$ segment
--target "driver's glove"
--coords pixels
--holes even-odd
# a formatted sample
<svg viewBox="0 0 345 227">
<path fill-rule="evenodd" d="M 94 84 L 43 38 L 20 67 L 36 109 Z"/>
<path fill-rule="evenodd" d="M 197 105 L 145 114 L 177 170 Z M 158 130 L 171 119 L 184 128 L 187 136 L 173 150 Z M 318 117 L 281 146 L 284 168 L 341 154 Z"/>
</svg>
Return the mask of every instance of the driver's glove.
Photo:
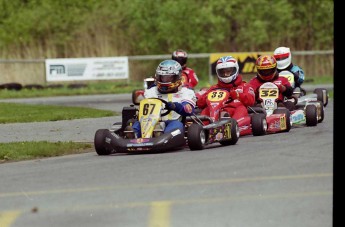
<svg viewBox="0 0 345 227">
<path fill-rule="evenodd" d="M 280 92 L 284 92 L 286 89 L 286 87 L 280 83 L 282 82 L 280 81 L 274 81 L 273 83 L 277 86 Z"/>
<path fill-rule="evenodd" d="M 235 90 L 231 91 L 230 92 L 230 97 L 232 100 L 239 99 L 239 93 Z"/>
<path fill-rule="evenodd" d="M 174 102 L 168 102 L 167 105 L 168 109 L 173 110 L 175 110 L 176 106 Z"/>
</svg>

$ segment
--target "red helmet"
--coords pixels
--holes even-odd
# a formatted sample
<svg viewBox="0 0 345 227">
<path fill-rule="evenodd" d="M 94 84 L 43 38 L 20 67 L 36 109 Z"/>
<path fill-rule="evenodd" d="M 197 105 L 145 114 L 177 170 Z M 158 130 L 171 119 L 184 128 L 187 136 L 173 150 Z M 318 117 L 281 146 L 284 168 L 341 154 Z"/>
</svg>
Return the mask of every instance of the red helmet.
<svg viewBox="0 0 345 227">
<path fill-rule="evenodd" d="M 274 77 L 276 75 L 277 69 L 277 64 L 276 60 L 273 56 L 269 55 L 262 55 L 257 59 L 255 64 L 257 71 L 257 76 L 263 80 L 266 81 L 271 81 Z"/>
</svg>

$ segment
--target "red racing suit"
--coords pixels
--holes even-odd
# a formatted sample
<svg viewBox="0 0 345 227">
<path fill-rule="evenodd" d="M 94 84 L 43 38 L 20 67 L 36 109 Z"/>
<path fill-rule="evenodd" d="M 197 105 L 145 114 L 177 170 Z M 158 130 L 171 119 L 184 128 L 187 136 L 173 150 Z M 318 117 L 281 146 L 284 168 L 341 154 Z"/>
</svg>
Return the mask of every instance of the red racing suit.
<svg viewBox="0 0 345 227">
<path fill-rule="evenodd" d="M 242 80 L 242 76 L 238 74 L 238 77 L 232 83 L 228 84 L 222 82 L 218 80 L 218 83 L 212 86 L 197 100 L 197 104 L 198 108 L 203 109 L 201 114 L 209 116 L 210 114 L 209 109 L 206 105 L 206 99 L 209 92 L 216 88 L 223 88 L 227 89 L 231 92 L 232 91 L 237 91 L 239 96 L 238 95 L 238 99 L 233 100 L 224 110 L 229 113 L 231 117 L 238 121 L 241 118 L 248 116 L 247 106 L 252 106 L 255 102 L 255 94 L 253 88 L 249 84 Z"/>
<path fill-rule="evenodd" d="M 272 80 L 273 81 L 268 81 L 275 84 L 279 87 L 280 85 L 284 85 L 286 88 L 287 89 L 283 92 L 279 92 L 278 102 L 282 102 L 284 101 L 284 97 L 290 97 L 293 93 L 293 89 L 290 83 L 286 77 L 281 76 L 277 73 Z M 259 88 L 263 83 L 268 82 L 261 79 L 257 76 L 254 76 L 249 82 L 250 86 L 251 85 L 255 92 L 255 100 L 259 101 Z"/>
<path fill-rule="evenodd" d="M 182 73 L 182 84 L 185 86 L 193 89 L 198 83 L 198 78 L 194 70 L 188 67 L 184 67 Z"/>
</svg>

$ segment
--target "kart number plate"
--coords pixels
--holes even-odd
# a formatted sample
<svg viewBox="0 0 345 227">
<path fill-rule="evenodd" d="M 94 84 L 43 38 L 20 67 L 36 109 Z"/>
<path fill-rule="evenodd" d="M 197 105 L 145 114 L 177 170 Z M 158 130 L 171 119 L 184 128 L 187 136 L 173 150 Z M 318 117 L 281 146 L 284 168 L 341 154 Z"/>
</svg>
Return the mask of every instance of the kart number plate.
<svg viewBox="0 0 345 227">
<path fill-rule="evenodd" d="M 217 102 L 221 101 L 225 99 L 227 99 L 227 93 L 229 92 L 225 91 L 213 91 L 208 94 L 207 99 L 212 102 Z"/>
<path fill-rule="evenodd" d="M 260 92 L 259 94 L 260 98 L 264 99 L 269 98 L 275 99 L 278 98 L 279 94 L 279 92 L 278 88 L 274 89 L 276 88 L 263 88 L 259 90 L 261 91 Z"/>
</svg>

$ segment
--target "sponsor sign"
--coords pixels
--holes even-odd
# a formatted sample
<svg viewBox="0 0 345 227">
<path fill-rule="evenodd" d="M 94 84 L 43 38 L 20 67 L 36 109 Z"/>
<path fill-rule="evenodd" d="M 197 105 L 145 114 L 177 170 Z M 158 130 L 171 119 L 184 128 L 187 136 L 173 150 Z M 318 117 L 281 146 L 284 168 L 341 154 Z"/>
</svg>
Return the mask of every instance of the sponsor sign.
<svg viewBox="0 0 345 227">
<path fill-rule="evenodd" d="M 237 59 L 237 60 L 239 64 L 239 70 L 241 74 L 252 73 L 256 73 L 255 63 L 258 57 L 262 55 L 267 55 L 265 54 L 273 55 L 273 52 L 227 52 L 223 53 L 218 53 L 210 54 L 209 63 L 211 67 L 211 73 L 212 75 L 216 75 L 216 73 L 215 69 L 217 60 L 221 57 L 226 56 L 232 56 Z"/>
<path fill-rule="evenodd" d="M 46 81 L 50 82 L 55 81 L 71 81 L 94 80 L 109 80 L 124 79 L 128 79 L 129 77 L 128 57 L 103 57 L 101 58 L 72 58 L 50 59 L 45 59 L 46 73 Z"/>
</svg>

